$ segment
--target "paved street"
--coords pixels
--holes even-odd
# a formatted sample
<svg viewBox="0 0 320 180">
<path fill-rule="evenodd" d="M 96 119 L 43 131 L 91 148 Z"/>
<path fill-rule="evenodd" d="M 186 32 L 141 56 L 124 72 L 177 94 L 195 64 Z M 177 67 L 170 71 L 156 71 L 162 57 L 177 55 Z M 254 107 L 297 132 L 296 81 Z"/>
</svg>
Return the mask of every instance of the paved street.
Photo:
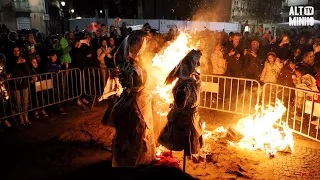
<svg viewBox="0 0 320 180">
<path fill-rule="evenodd" d="M 4 153 L 1 154 L 3 161 L 7 165 L 3 170 L 7 173 L 0 173 L 6 179 L 10 178 L 19 179 L 23 177 L 27 179 L 32 177 L 47 178 L 56 175 L 61 175 L 78 169 L 91 164 L 96 164 L 109 161 L 111 156 L 109 152 L 112 140 L 112 130 L 99 125 L 102 116 L 104 112 L 104 104 L 98 104 L 90 113 L 82 112 L 80 108 L 76 107 L 70 107 L 66 116 L 60 117 L 56 117 L 57 121 L 53 123 L 47 123 L 40 121 L 34 121 L 31 127 L 24 129 L 20 132 L 4 132 L 0 136 Z M 234 154 L 252 154 L 256 157 L 261 156 L 257 161 L 249 160 L 256 165 L 255 169 L 261 169 L 261 172 L 272 172 L 266 177 L 274 177 L 271 179 L 320 179 L 320 168 L 319 164 L 320 158 L 320 144 L 295 135 L 295 151 L 291 154 L 285 154 L 277 153 L 274 159 L 267 158 L 264 152 L 248 152 L 233 147 L 233 154 L 222 156 L 228 160 L 232 160 Z M 240 116 L 207 110 L 200 110 L 201 119 L 207 122 L 207 129 L 214 129 L 220 126 L 228 127 L 228 125 L 235 123 L 241 118 Z M 217 172 L 210 170 L 210 167 L 215 165 L 207 165 L 207 169 L 189 162 L 189 168 L 193 169 L 187 172 L 192 175 L 201 179 L 220 179 L 218 178 L 213 178 Z M 221 174 L 222 179 L 242 179 L 245 177 L 233 176 L 228 177 Z M 257 172 L 259 174 L 252 174 L 253 178 L 269 179 Z M 75 144 L 61 143 L 69 140 L 77 143 Z M 104 164 L 104 168 L 110 168 L 110 164 Z M 199 169 L 202 169 L 200 173 Z"/>
</svg>

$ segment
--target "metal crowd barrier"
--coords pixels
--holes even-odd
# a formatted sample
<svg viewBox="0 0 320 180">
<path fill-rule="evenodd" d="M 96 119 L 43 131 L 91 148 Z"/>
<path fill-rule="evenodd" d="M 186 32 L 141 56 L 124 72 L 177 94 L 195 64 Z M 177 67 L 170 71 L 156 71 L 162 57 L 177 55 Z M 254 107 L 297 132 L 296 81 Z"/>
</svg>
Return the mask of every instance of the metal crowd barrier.
<svg viewBox="0 0 320 180">
<path fill-rule="evenodd" d="M 296 133 L 313 140 L 320 142 L 319 132 L 320 106 L 320 93 L 305 90 L 294 88 L 284 86 L 270 83 L 266 83 L 263 87 L 263 105 L 274 105 L 277 99 L 282 101 L 282 102 L 287 109 L 286 114 L 282 117 L 277 125 L 281 126 L 285 123 Z"/>
<path fill-rule="evenodd" d="M 80 69 L 70 69 L 55 73 L 46 73 L 29 76 L 18 78 L 13 78 L 5 80 L 1 82 L 0 99 L 0 120 L 7 119 L 18 115 L 22 115 L 27 116 L 28 112 L 43 109 L 43 108 L 68 101 L 79 98 L 82 94 L 82 78 Z"/>
<path fill-rule="evenodd" d="M 259 82 L 257 80 L 241 78 L 213 75 L 201 75 L 202 85 L 202 91 L 200 97 L 199 107 L 214 110 L 232 113 L 244 115 L 250 115 L 255 113 L 255 105 L 259 104 L 260 90 L 261 87 Z"/>
<path fill-rule="evenodd" d="M 106 83 L 109 76 L 114 69 L 112 68 L 85 68 L 83 71 L 83 77 L 84 89 L 84 93 L 87 97 L 88 96 L 92 97 L 93 101 L 91 109 L 94 107 L 96 101 L 97 100 L 95 99 L 103 94 Z"/>
</svg>

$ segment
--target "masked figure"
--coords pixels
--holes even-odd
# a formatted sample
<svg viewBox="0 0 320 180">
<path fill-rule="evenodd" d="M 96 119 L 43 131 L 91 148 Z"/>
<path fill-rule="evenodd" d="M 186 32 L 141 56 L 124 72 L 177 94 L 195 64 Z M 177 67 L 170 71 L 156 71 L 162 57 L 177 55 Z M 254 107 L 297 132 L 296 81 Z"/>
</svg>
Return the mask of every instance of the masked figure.
<svg viewBox="0 0 320 180">
<path fill-rule="evenodd" d="M 186 55 L 186 56 L 170 73 L 166 80 L 166 84 L 171 84 L 174 80 L 178 78 L 178 80 L 173 88 L 172 92 L 174 98 L 174 102 L 167 116 L 168 121 L 165 127 L 159 135 L 158 142 L 170 150 L 179 151 L 183 150 L 188 157 L 192 154 L 198 154 L 200 149 L 202 146 L 202 125 L 199 118 L 198 107 L 198 102 L 200 94 L 201 83 L 200 74 L 195 70 L 200 66 L 200 62 L 201 52 L 193 50 Z"/>
<path fill-rule="evenodd" d="M 112 153 L 113 158 L 112 163 L 112 167 L 131 167 L 143 164 L 147 164 L 153 161 L 155 157 L 155 146 L 153 130 L 153 119 L 150 94 L 150 91 L 148 87 L 148 80 L 149 82 L 147 71 L 143 65 L 140 56 L 144 49 L 146 43 L 144 31 L 137 31 L 130 34 L 123 42 L 126 46 L 121 46 L 118 51 L 118 56 L 115 57 L 115 64 L 120 67 L 119 80 L 124 91 L 116 101 L 112 109 L 110 116 L 110 121 L 112 121 L 116 130 L 116 134 L 113 142 Z M 119 64 L 117 60 L 121 59 Z"/>
</svg>

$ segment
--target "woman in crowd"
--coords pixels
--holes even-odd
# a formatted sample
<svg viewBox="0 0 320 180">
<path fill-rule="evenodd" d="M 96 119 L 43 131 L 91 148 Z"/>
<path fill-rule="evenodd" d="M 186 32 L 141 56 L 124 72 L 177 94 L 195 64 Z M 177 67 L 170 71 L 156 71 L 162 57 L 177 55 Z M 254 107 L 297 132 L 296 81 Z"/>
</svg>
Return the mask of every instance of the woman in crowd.
<svg viewBox="0 0 320 180">
<path fill-rule="evenodd" d="M 110 60 L 111 62 L 112 56 L 110 53 L 110 49 L 108 49 L 107 42 L 107 40 L 105 39 L 101 39 L 101 46 L 97 51 L 97 56 L 100 63 L 100 69 L 102 80 L 104 85 L 104 87 L 107 81 L 108 76 L 107 67 L 107 63 L 108 65 Z"/>
<path fill-rule="evenodd" d="M 21 78 L 19 79 L 14 80 L 13 87 L 10 88 L 13 89 L 13 90 L 16 101 L 16 113 L 22 113 L 19 115 L 20 119 L 20 124 L 22 125 L 31 124 L 28 117 L 28 113 L 29 93 L 29 78 L 24 78 L 25 76 L 29 76 L 31 75 L 31 71 L 30 67 L 25 58 L 20 55 L 20 50 L 17 46 L 13 48 L 14 59 L 11 60 L 15 61 L 15 63 L 13 67 L 11 72 L 12 74 L 12 78 Z"/>
</svg>

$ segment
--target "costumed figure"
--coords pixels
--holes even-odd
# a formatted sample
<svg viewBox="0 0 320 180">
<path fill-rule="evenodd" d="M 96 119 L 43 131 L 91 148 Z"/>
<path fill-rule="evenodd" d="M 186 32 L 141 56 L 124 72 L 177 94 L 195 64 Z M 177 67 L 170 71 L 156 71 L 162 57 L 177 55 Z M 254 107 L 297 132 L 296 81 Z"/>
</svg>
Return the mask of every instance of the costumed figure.
<svg viewBox="0 0 320 180">
<path fill-rule="evenodd" d="M 202 136 L 202 125 L 199 118 L 198 107 L 198 102 L 200 95 L 201 82 L 200 75 L 196 70 L 200 65 L 200 59 L 201 55 L 202 55 L 200 51 L 192 50 L 186 56 L 170 73 L 166 80 L 165 84 L 170 84 L 178 78 L 178 80 L 172 90 L 174 101 L 169 112 L 167 116 L 168 121 L 165 127 L 159 135 L 158 142 L 164 146 L 169 150 L 180 151 L 184 150 L 185 156 L 189 156 L 193 154 L 198 154 L 201 148 L 203 143 Z"/>
<path fill-rule="evenodd" d="M 119 77 L 119 81 L 124 91 L 116 101 L 112 109 L 108 119 L 108 120 L 112 122 L 107 124 L 114 124 L 116 131 L 113 143 L 112 152 L 112 167 L 132 167 L 143 164 L 147 164 L 151 162 L 155 159 L 155 145 L 153 129 L 153 117 L 151 104 L 150 91 L 148 87 L 148 81 L 149 81 L 147 72 L 141 61 L 141 54 L 144 50 L 146 44 L 145 33 L 141 31 L 135 31 L 126 38 L 118 50 L 114 58 L 115 60 L 115 65 L 120 68 Z"/>
</svg>

